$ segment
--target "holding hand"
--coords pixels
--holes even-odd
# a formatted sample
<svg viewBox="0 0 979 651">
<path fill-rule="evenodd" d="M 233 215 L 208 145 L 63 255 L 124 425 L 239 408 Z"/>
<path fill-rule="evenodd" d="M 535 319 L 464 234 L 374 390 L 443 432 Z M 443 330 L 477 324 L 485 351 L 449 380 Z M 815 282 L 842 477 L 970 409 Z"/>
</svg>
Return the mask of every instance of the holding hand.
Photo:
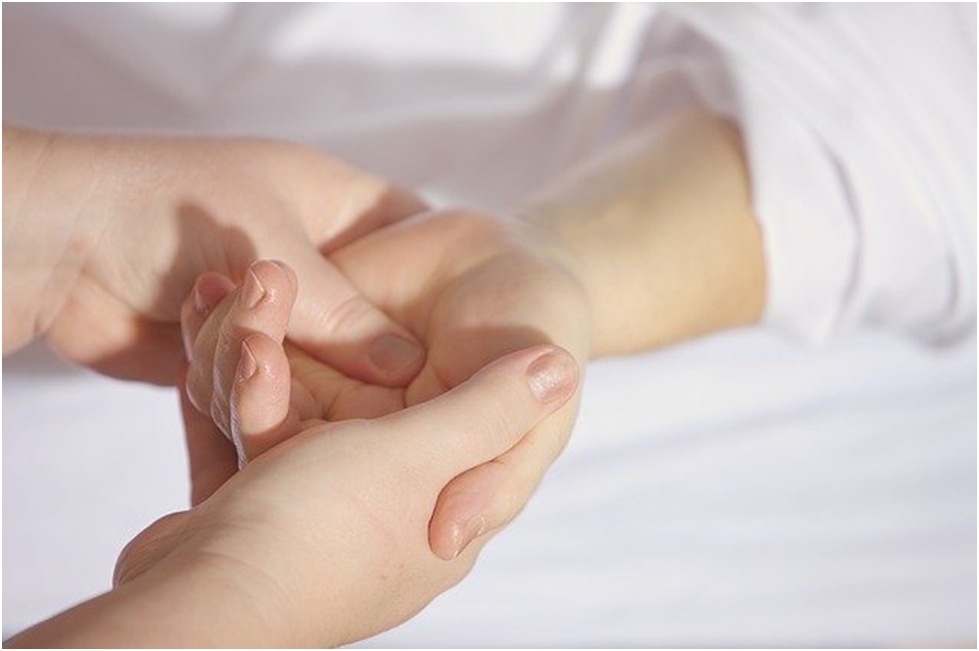
<svg viewBox="0 0 979 651">
<path fill-rule="evenodd" d="M 249 283 L 216 309 L 210 319 L 184 318 L 192 363 L 187 387 L 194 405 L 214 419 L 229 437 L 238 435 L 239 453 L 247 458 L 287 436 L 291 424 L 310 418 L 333 420 L 376 417 L 424 402 L 466 381 L 477 369 L 515 350 L 538 344 L 557 344 L 571 351 L 581 364 L 587 359 L 590 320 L 584 297 L 575 280 L 541 254 L 531 234 L 515 224 L 470 212 L 433 212 L 410 217 L 330 253 L 332 260 L 361 292 L 425 343 L 428 357 L 417 377 L 405 389 L 366 384 L 320 363 L 299 348 L 286 344 L 287 361 L 276 353 L 261 363 L 284 386 L 286 368 L 291 369 L 292 399 L 277 410 L 279 422 L 262 429 L 261 443 L 237 430 L 228 399 L 236 388 L 226 355 L 238 356 L 237 347 L 255 327 L 255 316 L 243 307 Z M 506 525 L 524 505 L 547 469 L 562 450 L 572 427 L 577 396 L 574 401 L 535 430 L 513 450 L 457 477 L 442 491 L 431 525 L 431 547 L 443 558 L 453 558 L 473 539 Z M 289 276 L 269 262 L 253 267 L 277 297 L 257 310 L 268 310 L 291 293 Z M 277 342 L 285 334 L 283 318 L 269 316 L 269 330 L 260 330 Z M 219 280 L 204 278 L 197 289 L 221 288 Z M 208 494 L 203 482 L 195 484 L 196 500 Z M 225 469 L 233 473 L 233 454 L 229 449 Z M 183 311 L 186 318 L 198 314 L 188 304 Z"/>
<path fill-rule="evenodd" d="M 438 398 L 375 420 L 307 421 L 292 438 L 261 455 L 196 508 L 161 519 L 138 536 L 121 555 L 117 568 L 117 589 L 102 598 L 116 608 L 118 622 L 142 608 L 173 611 L 146 619 L 168 645 L 215 639 L 226 645 L 236 640 L 248 646 L 338 645 L 376 634 L 409 618 L 437 595 L 464 577 L 474 563 L 479 545 L 474 545 L 449 563 L 435 557 L 429 549 L 427 532 L 432 505 L 447 481 L 504 454 L 569 399 L 577 387 L 577 365 L 568 353 L 552 346 L 538 346 L 505 356 Z M 241 431 L 259 431 L 268 421 L 268 397 L 277 405 L 284 387 L 261 361 L 255 373 L 236 382 L 231 406 Z M 191 445 L 210 444 L 215 433 L 210 421 L 185 404 L 185 417 Z M 263 335 L 250 335 L 248 345 L 262 340 L 262 353 L 281 354 L 281 347 Z M 201 593 L 187 594 L 186 583 L 199 582 Z M 170 588 L 182 595 L 182 600 L 163 600 Z M 239 362 L 239 370 L 248 369 L 247 357 Z M 141 629 L 139 641 L 146 645 L 147 633 Z M 169 626 L 168 615 L 182 625 Z"/>
<path fill-rule="evenodd" d="M 110 375 L 168 384 L 175 384 L 181 359 L 179 313 L 181 304 L 199 274 L 212 270 L 240 282 L 250 264 L 259 257 L 288 259 L 303 281 L 289 334 L 312 355 L 360 379 L 384 386 L 404 386 L 421 368 L 425 352 L 412 335 L 363 298 L 320 252 L 321 247 L 338 247 L 374 229 L 420 211 L 425 207 L 413 194 L 299 145 L 260 140 L 71 136 L 4 128 L 4 305 L 12 316 L 3 326 L 5 353 L 40 335 L 62 356 Z"/>
</svg>

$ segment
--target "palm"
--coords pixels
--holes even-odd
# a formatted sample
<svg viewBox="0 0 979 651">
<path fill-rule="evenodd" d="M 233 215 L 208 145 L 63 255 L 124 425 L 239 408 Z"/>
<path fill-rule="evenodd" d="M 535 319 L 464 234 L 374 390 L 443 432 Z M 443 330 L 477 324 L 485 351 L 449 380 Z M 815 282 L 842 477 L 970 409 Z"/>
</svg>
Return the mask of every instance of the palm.
<svg viewBox="0 0 979 651">
<path fill-rule="evenodd" d="M 514 227 L 484 216 L 446 212 L 419 215 L 376 232 L 330 254 L 331 259 L 364 295 L 425 342 L 428 353 L 424 368 L 406 388 L 392 388 L 362 383 L 343 375 L 293 347 L 288 348 L 295 383 L 309 394 L 301 417 L 321 417 L 331 420 L 374 417 L 425 401 L 465 381 L 480 368 L 507 353 L 536 344 L 555 343 L 583 358 L 588 328 L 582 293 L 573 281 L 532 249 Z"/>
</svg>

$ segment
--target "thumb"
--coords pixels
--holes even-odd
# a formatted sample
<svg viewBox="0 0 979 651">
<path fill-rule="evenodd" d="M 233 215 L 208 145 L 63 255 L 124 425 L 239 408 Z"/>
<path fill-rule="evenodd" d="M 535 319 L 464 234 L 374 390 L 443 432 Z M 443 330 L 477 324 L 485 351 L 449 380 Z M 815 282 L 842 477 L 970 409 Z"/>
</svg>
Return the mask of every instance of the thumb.
<svg viewBox="0 0 979 651">
<path fill-rule="evenodd" d="M 311 248 L 289 258 L 299 278 L 299 291 L 289 328 L 289 338 L 320 360 L 357 379 L 384 386 L 403 386 L 413 379 L 424 363 L 425 351 L 414 336 L 366 299 L 329 260 Z"/>
<path fill-rule="evenodd" d="M 467 381 L 448 392 L 429 401 L 374 421 L 377 433 L 390 443 L 391 432 L 395 432 L 402 443 L 404 457 L 426 468 L 426 475 L 439 491 L 452 477 L 499 456 L 511 448 L 541 421 L 557 410 L 574 394 L 579 379 L 579 369 L 573 356 L 563 349 L 553 346 L 537 346 L 507 355 L 486 366 Z"/>
</svg>

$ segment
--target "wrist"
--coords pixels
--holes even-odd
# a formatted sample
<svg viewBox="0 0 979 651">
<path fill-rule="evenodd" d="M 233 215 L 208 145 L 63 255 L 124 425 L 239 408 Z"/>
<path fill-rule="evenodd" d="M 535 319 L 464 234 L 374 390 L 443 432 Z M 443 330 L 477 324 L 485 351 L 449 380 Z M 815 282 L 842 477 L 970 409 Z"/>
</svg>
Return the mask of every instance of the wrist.
<svg viewBox="0 0 979 651">
<path fill-rule="evenodd" d="M 576 299 L 570 309 L 584 334 L 577 338 L 578 346 L 571 345 L 567 342 L 561 342 L 583 363 L 593 357 L 601 355 L 602 340 L 597 339 L 597 329 L 601 324 L 597 322 L 599 315 L 595 308 L 596 303 L 591 284 L 592 275 L 588 268 L 588 258 L 577 251 L 557 220 L 550 219 L 547 213 L 527 206 L 516 211 L 515 215 L 520 223 L 520 227 L 527 236 L 536 252 L 542 256 L 548 265 L 562 277 Z"/>
<path fill-rule="evenodd" d="M 588 351 L 590 359 L 641 349 L 636 342 L 648 328 L 645 315 L 636 313 L 634 296 L 629 296 L 622 277 L 626 269 L 615 256 L 615 246 L 603 241 L 608 235 L 604 230 L 601 215 L 563 202 L 548 201 L 525 205 L 519 213 L 535 234 L 538 248 L 553 266 L 560 269 L 580 291 L 588 316 L 590 337 Z"/>
<path fill-rule="evenodd" d="M 148 617 L 159 617 L 162 624 L 172 621 L 192 646 L 286 647 L 309 646 L 319 642 L 295 620 L 290 597 L 273 578 L 255 566 L 218 553 L 206 552 L 177 553 L 165 559 L 151 570 L 119 588 L 131 590 L 152 609 L 148 613 Z"/>
<path fill-rule="evenodd" d="M 125 648 L 292 647 L 309 641 L 294 636 L 280 618 L 263 582 L 245 569 L 236 567 L 229 559 L 183 554 L 173 554 L 150 570 L 102 595 L 77 606 L 31 628 L 8 642 L 13 647 L 116 647 Z"/>
<path fill-rule="evenodd" d="M 586 291 L 594 318 L 593 355 L 625 354 L 661 347 L 687 339 L 759 321 L 764 304 L 765 276 L 761 234 L 752 210 L 748 177 L 737 129 L 723 120 L 702 112 L 691 112 L 662 123 L 656 129 L 617 146 L 587 166 L 574 171 L 527 203 L 522 213 L 549 235 L 551 255 L 562 261 Z"/>
<path fill-rule="evenodd" d="M 92 246 L 95 230 L 85 206 L 96 192 L 100 176 L 96 150 L 74 139 L 52 133 L 15 128 L 4 126 L 3 248 L 4 296 L 5 312 L 10 320 L 4 324 L 4 352 L 24 345 L 43 333 L 62 305 L 76 279 Z"/>
<path fill-rule="evenodd" d="M 191 646 L 203 646 L 208 642 L 222 646 L 334 646 L 339 640 L 323 607 L 309 612 L 311 601 L 322 607 L 322 602 L 308 598 L 308 590 L 303 578 L 309 565 L 296 558 L 295 548 L 281 549 L 279 538 L 260 527 L 219 524 L 236 518 L 208 517 L 199 509 L 171 514 L 156 521 L 130 542 L 120 555 L 114 574 L 115 598 L 129 607 L 145 610 L 145 617 L 152 621 L 171 619 L 179 624 Z M 179 607 L 171 606 L 164 613 L 153 610 L 168 594 L 178 597 Z M 148 608 L 139 604 L 149 602 Z"/>
</svg>

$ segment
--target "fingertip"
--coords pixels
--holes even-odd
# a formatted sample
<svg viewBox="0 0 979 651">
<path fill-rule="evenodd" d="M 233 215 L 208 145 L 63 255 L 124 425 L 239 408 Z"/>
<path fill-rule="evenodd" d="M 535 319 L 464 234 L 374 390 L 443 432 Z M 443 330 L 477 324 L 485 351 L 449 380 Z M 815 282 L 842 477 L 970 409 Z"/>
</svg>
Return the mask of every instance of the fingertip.
<svg viewBox="0 0 979 651">
<path fill-rule="evenodd" d="M 280 267 L 289 279 L 290 284 L 294 291 L 298 291 L 298 277 L 293 267 L 281 260 L 273 259 L 269 261 Z"/>
<path fill-rule="evenodd" d="M 368 350 L 368 358 L 384 384 L 391 386 L 404 386 L 412 381 L 424 365 L 426 355 L 424 347 L 409 334 L 386 332 L 375 338 L 371 343 Z"/>
<path fill-rule="evenodd" d="M 578 364 L 574 357 L 565 349 L 554 346 L 549 346 L 531 362 L 526 371 L 528 385 L 532 393 L 541 404 L 551 404 L 559 406 L 565 403 L 575 392 L 579 382 L 580 372 Z"/>
<path fill-rule="evenodd" d="M 234 384 L 238 390 L 238 407 L 244 407 L 248 410 L 262 401 L 258 400 L 260 391 L 264 391 L 277 386 L 278 382 L 289 377 L 289 365 L 282 344 L 263 333 L 253 333 L 244 337 L 241 342 Z"/>
<path fill-rule="evenodd" d="M 448 525 L 443 526 L 431 525 L 429 542 L 431 551 L 439 558 L 445 561 L 451 561 L 458 557 L 472 542 L 486 531 L 486 520 L 481 514 L 464 520 L 449 521 Z"/>
<path fill-rule="evenodd" d="M 246 338 L 242 343 L 236 377 L 237 383 L 245 383 L 253 377 L 258 370 L 258 364 L 257 359 L 252 351 Z"/>
<path fill-rule="evenodd" d="M 251 460 L 279 441 L 289 420 L 291 382 L 289 364 L 283 346 L 263 333 L 255 333 L 246 337 L 241 343 L 241 352 L 231 396 L 232 434 L 241 459 Z"/>
<path fill-rule="evenodd" d="M 216 272 L 206 272 L 199 276 L 182 304 L 180 313 L 181 331 L 185 354 L 188 360 L 193 359 L 194 344 L 202 327 L 213 310 L 228 294 L 234 290 L 234 284 L 228 277 Z"/>
<path fill-rule="evenodd" d="M 288 265 L 276 261 L 263 259 L 253 262 L 247 270 L 240 297 L 242 307 L 249 311 L 263 304 L 273 304 L 287 312 L 291 310 L 297 294 L 298 284 L 295 274 Z"/>
<path fill-rule="evenodd" d="M 486 514 L 489 509 L 495 486 L 486 480 L 497 480 L 494 476 L 483 477 L 469 472 L 454 479 L 441 491 L 429 524 L 429 542 L 432 553 L 444 560 L 451 560 L 458 556 L 471 542 L 488 530 Z"/>
<path fill-rule="evenodd" d="M 576 391 L 579 383 L 580 375 L 579 365 L 573 355 L 563 348 L 550 344 L 542 344 L 511 353 L 489 364 L 475 374 L 467 383 L 481 383 L 495 376 L 503 378 L 506 383 L 522 382 L 538 406 L 544 406 L 547 411 L 555 410 L 565 403 Z"/>
<path fill-rule="evenodd" d="M 209 271 L 200 275 L 195 283 L 192 293 L 194 309 L 205 317 L 236 287 L 230 278 L 219 273 Z"/>
</svg>

